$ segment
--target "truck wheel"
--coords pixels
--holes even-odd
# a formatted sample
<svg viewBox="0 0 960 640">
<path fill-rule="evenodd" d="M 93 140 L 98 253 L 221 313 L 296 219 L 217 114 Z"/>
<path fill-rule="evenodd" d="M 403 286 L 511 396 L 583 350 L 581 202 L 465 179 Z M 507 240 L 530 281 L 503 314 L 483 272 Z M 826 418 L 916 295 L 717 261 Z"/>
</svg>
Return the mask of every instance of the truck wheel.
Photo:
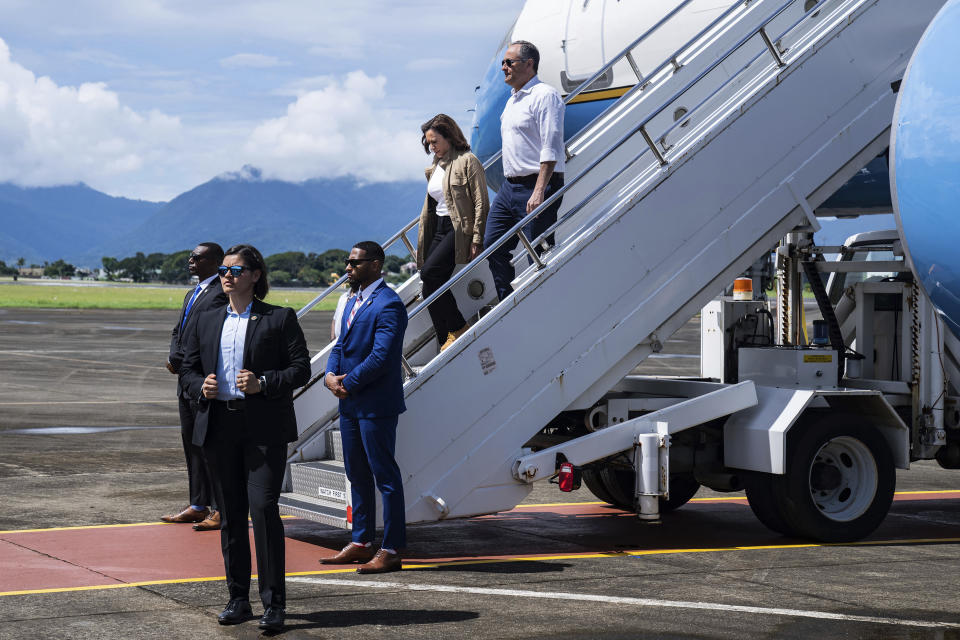
<svg viewBox="0 0 960 640">
<path fill-rule="evenodd" d="M 832 419 L 799 425 L 802 429 L 788 445 L 786 475 L 774 477 L 772 486 L 786 523 L 800 535 L 824 542 L 847 542 L 861 539 L 874 531 L 885 517 L 891 505 L 895 489 L 895 470 L 892 455 L 886 441 L 877 430 L 836 416 Z"/>
<path fill-rule="evenodd" d="M 778 476 L 765 473 L 744 473 L 742 476 L 745 490 L 749 505 L 754 514 L 762 524 L 772 531 L 786 535 L 791 535 L 791 531 L 782 514 L 774 494 L 773 483 Z"/>
<path fill-rule="evenodd" d="M 583 482 L 592 493 L 600 500 L 612 505 L 616 505 L 614 498 L 607 489 L 599 473 L 591 469 L 585 469 L 582 474 L 582 478 Z"/>
<path fill-rule="evenodd" d="M 635 478 L 635 472 L 632 470 L 607 467 L 600 472 L 600 478 L 613 500 L 612 504 L 626 510 L 634 510 L 633 497 Z M 699 490 L 700 484 L 693 478 L 692 474 L 671 474 L 670 479 L 670 499 L 659 498 L 659 508 L 661 512 L 668 512 L 679 508 L 688 502 Z"/>
</svg>

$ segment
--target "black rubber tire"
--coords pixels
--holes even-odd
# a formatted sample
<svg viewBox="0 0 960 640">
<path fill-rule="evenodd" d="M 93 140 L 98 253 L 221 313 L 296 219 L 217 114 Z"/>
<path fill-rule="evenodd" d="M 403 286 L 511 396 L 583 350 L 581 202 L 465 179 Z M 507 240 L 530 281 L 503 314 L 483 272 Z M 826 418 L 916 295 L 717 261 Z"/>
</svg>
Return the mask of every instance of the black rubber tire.
<svg viewBox="0 0 960 640">
<path fill-rule="evenodd" d="M 591 492 L 600 500 L 612 505 L 617 505 L 613 497 L 607 489 L 605 484 L 597 471 L 590 469 L 584 469 L 582 475 L 582 481 Z"/>
<path fill-rule="evenodd" d="M 634 470 L 606 467 L 601 472 L 599 476 L 612 499 L 612 504 L 626 510 L 634 510 L 633 495 L 635 479 L 635 474 Z M 670 499 L 659 498 L 659 508 L 661 513 L 670 512 L 683 506 L 696 494 L 700 487 L 699 483 L 693 478 L 692 474 L 671 474 L 670 479 Z"/>
<path fill-rule="evenodd" d="M 801 536 L 822 542 L 849 542 L 862 539 L 874 531 L 886 517 L 894 497 L 896 478 L 893 456 L 885 439 L 876 428 L 855 422 L 856 416 L 835 415 L 816 420 L 807 420 L 793 428 L 797 430 L 788 441 L 786 475 L 774 477 L 771 485 L 774 498 L 780 506 L 780 512 L 790 530 Z M 871 496 L 861 496 L 870 503 L 861 514 L 852 519 L 842 521 L 825 515 L 821 507 L 817 505 L 811 493 L 811 469 L 817 455 L 823 446 L 837 438 L 850 438 L 866 448 L 865 454 L 872 458 L 875 471 L 876 486 Z M 854 464 L 840 456 L 839 463 L 852 469 Z M 857 499 L 854 493 L 846 499 Z"/>
<path fill-rule="evenodd" d="M 778 476 L 771 474 L 755 472 L 746 472 L 741 476 L 749 505 L 755 516 L 770 530 L 785 535 L 794 535 L 784 517 L 774 494 L 773 485 L 775 480 Z"/>
</svg>

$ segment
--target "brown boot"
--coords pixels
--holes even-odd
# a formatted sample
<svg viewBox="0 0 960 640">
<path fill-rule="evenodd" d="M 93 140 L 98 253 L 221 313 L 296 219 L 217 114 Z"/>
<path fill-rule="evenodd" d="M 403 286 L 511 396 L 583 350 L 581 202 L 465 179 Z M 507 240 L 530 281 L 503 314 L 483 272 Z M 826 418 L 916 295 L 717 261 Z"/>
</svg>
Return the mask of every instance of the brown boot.
<svg viewBox="0 0 960 640">
<path fill-rule="evenodd" d="M 221 519 L 219 511 L 214 510 L 201 522 L 197 523 L 192 526 L 193 530 L 200 531 L 219 530 L 221 527 Z"/>
<path fill-rule="evenodd" d="M 372 546 L 364 547 L 349 543 L 335 556 L 327 558 L 323 558 L 319 560 L 319 564 L 342 564 L 365 563 L 371 560 L 374 556 L 374 552 Z"/>
<path fill-rule="evenodd" d="M 370 561 L 357 568 L 357 573 L 366 574 L 384 573 L 402 570 L 402 561 L 399 553 L 390 553 L 380 548 Z"/>
<path fill-rule="evenodd" d="M 186 523 L 201 522 L 207 517 L 209 513 L 208 509 L 198 510 L 193 509 L 191 505 L 176 515 L 165 515 L 161 517 L 161 521 L 172 523 Z"/>
<path fill-rule="evenodd" d="M 468 326 L 465 324 L 462 328 L 456 331 L 448 333 L 446 341 L 444 343 L 440 348 L 441 352 L 445 350 L 454 344 L 454 342 L 468 330 Z"/>
</svg>

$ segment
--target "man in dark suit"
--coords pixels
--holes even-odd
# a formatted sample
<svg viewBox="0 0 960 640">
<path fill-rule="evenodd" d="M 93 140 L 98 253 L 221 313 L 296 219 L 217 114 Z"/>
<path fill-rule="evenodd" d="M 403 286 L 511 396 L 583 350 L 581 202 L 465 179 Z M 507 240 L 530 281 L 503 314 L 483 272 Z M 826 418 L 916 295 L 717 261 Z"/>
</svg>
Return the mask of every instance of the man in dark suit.
<svg viewBox="0 0 960 640">
<path fill-rule="evenodd" d="M 188 258 L 188 269 L 191 275 L 197 277 L 199 281 L 196 287 L 186 292 L 180 314 L 171 334 L 170 350 L 166 367 L 172 374 L 179 374 L 184 355 L 185 337 L 189 333 L 196 318 L 203 311 L 225 305 L 227 300 L 216 271 L 223 257 L 223 250 L 219 244 L 211 242 L 199 243 Z M 179 513 L 160 517 L 164 522 L 195 523 L 192 528 L 199 531 L 220 529 L 220 519 L 211 477 L 201 448 L 192 443 L 197 399 L 185 397 L 179 382 L 177 389 L 182 440 L 187 466 L 190 504 Z"/>
<path fill-rule="evenodd" d="M 324 564 L 364 563 L 357 569 L 358 573 L 378 573 L 400 570 L 402 565 L 399 551 L 405 547 L 405 511 L 402 476 L 394 458 L 398 417 L 405 409 L 401 363 L 403 339 L 408 320 L 406 310 L 398 295 L 380 278 L 385 257 L 383 250 L 376 242 L 364 241 L 354 246 L 346 262 L 347 278 L 358 287 L 358 294 L 346 305 L 340 336 L 327 360 L 325 386 L 339 398 L 340 422 L 346 474 L 351 486 L 353 524 L 352 541 L 336 556 L 320 560 Z M 384 530 L 381 548 L 374 554 L 372 546 L 376 524 L 375 488 L 381 492 L 384 512 Z"/>
<path fill-rule="evenodd" d="M 221 624 L 237 624 L 252 615 L 249 599 L 251 564 L 247 514 L 252 521 L 258 569 L 259 594 L 265 610 L 259 628 L 270 631 L 281 630 L 285 615 L 285 555 L 284 529 L 277 507 L 286 465 L 287 443 L 298 437 L 292 394 L 295 389 L 309 382 L 310 361 L 304 336 L 293 310 L 262 302 L 268 291 L 267 269 L 260 252 L 248 244 L 228 248 L 219 271 L 229 305 L 199 314 L 185 349 L 181 382 L 186 395 L 199 401 L 192 443 L 203 447 L 216 483 L 222 518 L 221 541 L 230 600 L 218 619 Z"/>
</svg>

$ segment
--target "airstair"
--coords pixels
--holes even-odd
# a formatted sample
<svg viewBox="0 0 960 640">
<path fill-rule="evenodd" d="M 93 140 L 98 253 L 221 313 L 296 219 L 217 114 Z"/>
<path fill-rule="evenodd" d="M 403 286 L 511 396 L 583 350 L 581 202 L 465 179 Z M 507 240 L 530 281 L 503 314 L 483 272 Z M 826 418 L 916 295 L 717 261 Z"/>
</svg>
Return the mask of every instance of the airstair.
<svg viewBox="0 0 960 640">
<path fill-rule="evenodd" d="M 887 146 L 897 87 L 914 46 L 944 0 L 751 0 L 734 4 L 653 70 L 639 67 L 644 39 L 691 3 L 685 2 L 586 81 L 584 88 L 616 64 L 635 73 L 638 84 L 584 130 L 567 141 L 568 160 L 561 213 L 555 229 L 558 244 L 539 256 L 533 249 L 543 238 L 521 238 L 515 293 L 480 317 L 478 311 L 496 300 L 485 259 L 497 246 L 489 247 L 448 282 L 465 314 L 479 318 L 451 348 L 438 355 L 426 308 L 445 288 L 420 302 L 417 277 L 397 290 L 412 315 L 404 345 L 407 411 L 400 417 L 397 448 L 410 523 L 496 512 L 512 508 L 526 497 L 531 486 L 514 478 L 513 463 L 527 452 L 524 445 L 561 411 L 589 408 L 761 255 L 794 228 L 818 228 L 812 210 Z M 337 426 L 337 402 L 321 383 L 329 345 L 312 359 L 313 379 L 295 398 L 300 437 L 292 446 L 280 511 L 336 526 L 350 527 L 349 486 L 344 476 Z M 415 220 L 389 240 L 408 245 Z M 553 199 L 527 217 L 536 217 Z M 522 221 L 509 234 L 521 234 Z"/>
</svg>

